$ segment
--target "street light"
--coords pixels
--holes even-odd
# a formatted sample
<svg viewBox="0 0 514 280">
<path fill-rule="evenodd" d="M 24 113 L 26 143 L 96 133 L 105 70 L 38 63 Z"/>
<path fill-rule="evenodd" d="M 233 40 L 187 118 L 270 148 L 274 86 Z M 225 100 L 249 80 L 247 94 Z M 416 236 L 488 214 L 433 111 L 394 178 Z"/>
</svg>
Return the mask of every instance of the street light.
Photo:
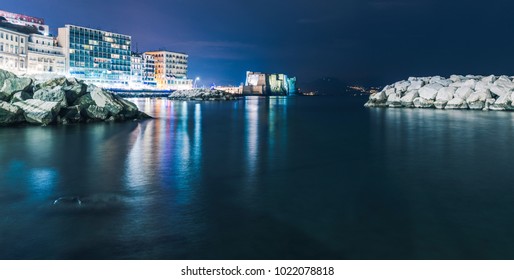
<svg viewBox="0 0 514 280">
<path fill-rule="evenodd" d="M 200 77 L 196 77 L 194 84 L 194 88 L 197 88 L 197 82 L 200 81 Z"/>
</svg>

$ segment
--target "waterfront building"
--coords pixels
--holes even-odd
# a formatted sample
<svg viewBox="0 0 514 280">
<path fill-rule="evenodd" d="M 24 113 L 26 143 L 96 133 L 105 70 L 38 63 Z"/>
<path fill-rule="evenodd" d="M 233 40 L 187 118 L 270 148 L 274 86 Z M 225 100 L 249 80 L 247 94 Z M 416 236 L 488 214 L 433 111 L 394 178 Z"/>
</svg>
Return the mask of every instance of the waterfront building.
<svg viewBox="0 0 514 280">
<path fill-rule="evenodd" d="M 142 54 L 135 53 L 131 53 L 131 64 L 130 68 L 131 70 L 129 87 L 132 88 L 141 88 L 143 85 L 143 58 Z"/>
<path fill-rule="evenodd" d="M 128 86 L 130 80 L 131 70 L 131 36 L 78 26 L 72 25 L 66 25 L 65 27 L 59 28 L 57 40 L 59 45 L 63 47 L 63 51 L 66 58 L 66 71 L 72 76 L 103 87 L 110 88 L 124 88 Z"/>
<path fill-rule="evenodd" d="M 36 34 L 30 34 L 28 43 L 27 62 L 28 62 L 27 69 L 27 73 L 49 73 L 66 74 L 66 63 L 62 48 L 58 46 L 56 40 L 52 37 Z"/>
<path fill-rule="evenodd" d="M 245 85 L 243 88 L 243 94 L 252 95 L 288 95 L 296 93 L 296 78 L 290 78 L 284 74 L 269 74 L 257 72 L 251 72 L 247 72 Z"/>
<path fill-rule="evenodd" d="M 148 87 L 157 87 L 157 84 L 155 78 L 155 60 L 153 56 L 145 53 L 143 55 L 142 53 L 143 63 L 143 84 Z"/>
<path fill-rule="evenodd" d="M 193 79 L 187 79 L 188 61 L 188 54 L 161 50 L 159 51 L 152 51 L 144 53 L 150 55 L 154 58 L 155 64 L 155 80 L 159 89 L 169 89 L 173 90 L 182 89 L 191 89 L 193 84 Z"/>
<path fill-rule="evenodd" d="M 26 72 L 27 64 L 27 53 L 26 55 L 27 47 L 26 48 L 29 35 L 24 33 L 14 31 L 6 28 L 0 27 L 0 68 L 6 70 L 13 72 L 18 74 Z"/>
<path fill-rule="evenodd" d="M 45 36 L 50 36 L 49 31 L 49 26 L 45 24 L 44 19 L 25 15 L 21 14 L 18 14 L 0 10 L 0 17 L 4 20 L 12 24 L 22 26 L 27 26 L 32 27 L 40 33 Z"/>
<path fill-rule="evenodd" d="M 65 58 L 63 54 L 62 48 L 58 47 L 54 38 L 44 34 L 48 34 L 48 26 L 44 25 L 44 19 L 32 17 L 1 11 L 0 12 L 0 68 L 14 72 L 18 74 L 29 73 L 45 73 L 49 72 L 65 74 Z"/>
</svg>

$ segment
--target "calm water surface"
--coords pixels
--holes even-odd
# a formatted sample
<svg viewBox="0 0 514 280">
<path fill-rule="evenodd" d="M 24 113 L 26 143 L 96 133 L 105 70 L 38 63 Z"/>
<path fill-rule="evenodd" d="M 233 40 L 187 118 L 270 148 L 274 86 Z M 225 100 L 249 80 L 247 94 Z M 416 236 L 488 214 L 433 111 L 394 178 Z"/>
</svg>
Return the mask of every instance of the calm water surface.
<svg viewBox="0 0 514 280">
<path fill-rule="evenodd" d="M 234 102 L 174 102 L 156 99 L 137 99 L 138 107 L 159 119 L 142 122 L 46 127 L 0 128 L 0 259 L 505 259 L 514 259 L 514 191 L 511 167 L 514 153 L 514 113 L 363 108 L 364 98 L 292 97 L 288 98 L 249 98 Z M 82 206 L 53 202 L 60 197 L 81 197 Z"/>
</svg>

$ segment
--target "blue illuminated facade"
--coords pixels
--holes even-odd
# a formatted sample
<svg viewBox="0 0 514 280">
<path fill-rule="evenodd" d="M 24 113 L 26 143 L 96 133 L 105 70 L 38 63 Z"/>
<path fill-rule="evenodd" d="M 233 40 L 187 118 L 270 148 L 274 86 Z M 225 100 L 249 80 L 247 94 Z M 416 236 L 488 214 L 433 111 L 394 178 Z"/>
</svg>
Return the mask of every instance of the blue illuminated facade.
<svg viewBox="0 0 514 280">
<path fill-rule="evenodd" d="M 66 56 L 68 73 L 77 78 L 100 85 L 107 84 L 111 87 L 125 86 L 130 82 L 131 68 L 131 36 L 83 27 L 71 25 L 67 25 L 59 30 L 58 41 L 63 48 Z"/>
</svg>

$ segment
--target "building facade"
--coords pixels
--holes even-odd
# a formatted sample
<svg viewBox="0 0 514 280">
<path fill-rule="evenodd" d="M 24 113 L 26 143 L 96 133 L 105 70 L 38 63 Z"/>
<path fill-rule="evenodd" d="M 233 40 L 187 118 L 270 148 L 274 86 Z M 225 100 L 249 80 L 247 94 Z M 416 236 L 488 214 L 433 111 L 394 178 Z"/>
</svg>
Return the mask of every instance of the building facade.
<svg viewBox="0 0 514 280">
<path fill-rule="evenodd" d="M 47 73 L 66 74 L 66 63 L 62 48 L 58 46 L 56 40 L 52 37 L 36 34 L 30 34 L 29 36 L 27 58 L 28 63 L 27 72 L 30 73 Z"/>
<path fill-rule="evenodd" d="M 193 84 L 193 79 L 187 79 L 188 63 L 188 54 L 166 51 L 151 51 L 144 53 L 153 57 L 155 62 L 155 80 L 159 89 L 170 89 L 174 90 L 179 89 L 191 89 Z"/>
<path fill-rule="evenodd" d="M 143 62 L 143 84 L 148 87 L 157 87 L 157 83 L 155 79 L 155 60 L 153 56 L 145 53 L 146 54 L 142 54 Z"/>
<path fill-rule="evenodd" d="M 297 93 L 296 84 L 296 78 L 290 78 L 284 74 L 269 74 L 257 72 L 247 72 L 245 84 L 243 88 L 243 94 L 250 95 L 288 95 Z"/>
<path fill-rule="evenodd" d="M 19 74 L 27 72 L 27 44 L 29 36 L 28 34 L 21 33 L 8 29 L 4 28 L 0 28 L 0 68 Z"/>
<path fill-rule="evenodd" d="M 136 53 L 132 53 L 131 56 L 131 65 L 130 67 L 131 71 L 129 87 L 135 89 L 143 87 L 143 58 L 141 54 Z"/>
<path fill-rule="evenodd" d="M 67 25 L 59 30 L 57 40 L 63 51 L 66 58 L 66 71 L 72 76 L 103 87 L 112 88 L 124 88 L 129 86 L 131 71 L 131 36 L 94 29 L 72 25 Z"/>
</svg>

